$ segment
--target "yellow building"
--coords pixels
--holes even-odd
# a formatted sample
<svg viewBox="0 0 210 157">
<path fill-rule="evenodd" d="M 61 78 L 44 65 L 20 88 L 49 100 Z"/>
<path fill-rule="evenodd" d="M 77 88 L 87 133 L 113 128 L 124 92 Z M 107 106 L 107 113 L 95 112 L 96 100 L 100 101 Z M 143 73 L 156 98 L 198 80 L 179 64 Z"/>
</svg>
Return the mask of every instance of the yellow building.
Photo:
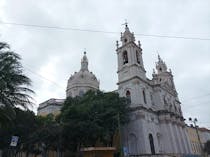
<svg viewBox="0 0 210 157">
<path fill-rule="evenodd" d="M 188 126 L 187 128 L 187 132 L 189 137 L 192 149 L 193 154 L 200 154 L 198 155 L 202 154 L 201 146 L 201 142 L 200 138 L 201 139 L 198 128 L 192 127 L 193 126 Z"/>
<path fill-rule="evenodd" d="M 56 99 L 52 98 L 40 104 L 38 110 L 38 114 L 36 115 L 41 116 L 45 116 L 49 114 L 57 115 L 60 114 L 60 110 L 64 102 L 64 99 Z"/>
<path fill-rule="evenodd" d="M 206 128 L 199 128 L 199 134 L 203 148 L 204 148 L 206 142 L 210 140 L 210 130 Z"/>
</svg>

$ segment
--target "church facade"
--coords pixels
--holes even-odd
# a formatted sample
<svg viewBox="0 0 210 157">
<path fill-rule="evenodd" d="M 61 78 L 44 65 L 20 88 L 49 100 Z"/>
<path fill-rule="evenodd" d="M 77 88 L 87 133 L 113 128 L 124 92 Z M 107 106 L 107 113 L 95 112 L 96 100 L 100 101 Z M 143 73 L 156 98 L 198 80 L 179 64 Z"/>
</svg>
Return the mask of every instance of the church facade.
<svg viewBox="0 0 210 157">
<path fill-rule="evenodd" d="M 156 63 L 156 70 L 153 70 L 153 76 L 151 80 L 146 77 L 146 71 L 143 64 L 142 51 L 140 41 L 136 45 L 134 34 L 130 32 L 130 31 L 126 23 L 125 32 L 121 34 L 121 45 L 117 42 L 116 47 L 117 45 L 118 67 L 118 92 L 120 96 L 129 98 L 131 103 L 130 106 L 132 111 L 129 124 L 123 128 L 123 144 L 128 149 L 128 153 L 132 155 L 141 154 L 190 154 L 192 150 L 189 141 L 179 99 L 175 87 L 171 70 L 168 70 L 164 61 L 163 61 L 158 54 L 158 60 Z"/>
<path fill-rule="evenodd" d="M 127 97 L 130 101 L 130 106 L 131 110 L 130 117 L 130 122 L 122 128 L 122 142 L 124 147 L 130 155 L 149 154 L 190 154 L 192 151 L 188 136 L 186 131 L 186 127 L 183 116 L 179 99 L 175 87 L 171 70 L 168 69 L 164 61 L 158 55 L 158 60 L 156 63 L 156 70 L 153 70 L 152 79 L 148 79 L 146 76 L 146 71 L 143 64 L 142 51 L 140 40 L 136 45 L 134 34 L 130 32 L 130 31 L 126 23 L 125 30 L 121 35 L 120 44 L 117 40 L 116 47 L 118 66 L 117 72 L 118 76 L 118 87 L 117 91 L 121 97 Z M 88 60 L 85 52 L 81 62 L 81 67 L 80 71 L 71 76 L 68 81 L 66 93 L 67 97 L 69 96 L 73 97 L 77 96 L 81 96 L 88 90 L 99 90 L 99 82 L 93 73 L 88 70 Z M 46 111 L 53 106 L 56 111 L 60 109 L 62 105 L 58 104 L 56 109 L 56 101 L 51 101 L 54 103 L 49 103 L 50 101 L 45 102 L 40 104 L 38 111 L 38 115 L 42 115 L 43 111 Z"/>
</svg>

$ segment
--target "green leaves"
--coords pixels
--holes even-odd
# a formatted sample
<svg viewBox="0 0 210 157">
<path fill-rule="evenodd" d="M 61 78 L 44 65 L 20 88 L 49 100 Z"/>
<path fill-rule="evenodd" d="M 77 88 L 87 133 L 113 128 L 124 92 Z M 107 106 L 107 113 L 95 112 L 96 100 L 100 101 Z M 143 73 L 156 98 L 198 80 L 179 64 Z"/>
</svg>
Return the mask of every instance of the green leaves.
<svg viewBox="0 0 210 157">
<path fill-rule="evenodd" d="M 34 130 L 36 130 L 37 125 L 36 124 L 36 119 L 34 113 L 31 111 L 23 111 L 17 108 L 13 108 L 13 109 L 5 107 L 6 108 L 2 108 L 0 111 L 2 111 L 7 114 L 4 117 L 12 118 L 12 123 L 8 123 L 8 119 L 5 123 L 9 125 L 3 125 L 5 126 L 0 129 L 0 140 L 1 138 L 0 145 L 0 149 L 4 149 L 9 148 L 10 140 L 11 140 L 11 136 L 16 135 L 20 137 L 19 144 L 21 143 L 22 144 L 29 141 L 29 135 L 31 135 Z M 19 145 L 16 147 L 18 148 L 21 146 Z M 0 114 L 1 116 L 1 113 Z"/>
<path fill-rule="evenodd" d="M 33 92 L 32 90 L 27 87 L 31 85 L 31 80 L 26 76 L 23 73 L 23 69 L 19 59 L 21 59 L 19 55 L 11 51 L 8 44 L 0 42 L 0 102 L 7 106 L 14 107 L 18 105 L 22 106 L 23 108 L 27 109 L 29 104 L 33 104 L 31 103 L 32 97 L 28 94 L 32 94 Z"/>
<path fill-rule="evenodd" d="M 11 136 L 16 135 L 20 137 L 20 142 L 17 148 L 19 148 L 19 151 L 24 151 L 38 154 L 44 151 L 49 150 L 58 150 L 63 151 L 67 150 L 74 153 L 79 151 L 81 147 L 98 146 L 112 146 L 113 138 L 115 134 L 119 131 L 119 121 L 121 125 L 122 125 L 128 122 L 128 105 L 126 99 L 122 98 L 121 99 L 117 93 L 105 93 L 98 91 L 97 92 L 89 91 L 83 97 L 67 98 L 62 109 L 61 114 L 57 117 L 50 115 L 43 117 L 35 116 L 33 112 L 27 111 L 23 111 L 19 109 L 15 108 L 14 111 L 16 117 L 13 121 L 12 126 L 11 124 L 6 128 L 0 129 L 0 139 L 4 139 L 0 141 L 0 149 L 8 148 Z M 45 146 L 43 149 L 43 143 Z M 0 114 L 1 116 L 1 109 Z"/>
<path fill-rule="evenodd" d="M 68 141 L 74 141 L 74 145 L 78 145 L 75 148 L 82 146 L 95 146 L 98 142 L 106 146 L 108 145 L 112 145 L 113 138 L 114 134 L 118 131 L 118 123 L 119 119 L 122 125 L 128 122 L 128 104 L 125 98 L 120 98 L 118 94 L 113 92 L 105 93 L 98 91 L 97 92 L 93 91 L 88 91 L 83 97 L 67 98 L 62 109 L 61 115 L 59 117 L 64 127 L 64 132 L 65 136 Z M 117 118 L 119 114 L 120 118 Z"/>
</svg>

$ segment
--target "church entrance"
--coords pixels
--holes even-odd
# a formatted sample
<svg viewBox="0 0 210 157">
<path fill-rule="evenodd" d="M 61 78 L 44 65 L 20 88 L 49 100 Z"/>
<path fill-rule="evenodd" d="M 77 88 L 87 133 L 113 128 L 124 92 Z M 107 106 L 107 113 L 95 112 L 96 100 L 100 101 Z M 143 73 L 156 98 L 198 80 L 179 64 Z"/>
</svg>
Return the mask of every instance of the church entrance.
<svg viewBox="0 0 210 157">
<path fill-rule="evenodd" d="M 153 138 L 152 134 L 149 134 L 149 140 L 150 142 L 151 154 L 155 155 L 153 154 L 155 154 L 155 150 Z"/>
</svg>

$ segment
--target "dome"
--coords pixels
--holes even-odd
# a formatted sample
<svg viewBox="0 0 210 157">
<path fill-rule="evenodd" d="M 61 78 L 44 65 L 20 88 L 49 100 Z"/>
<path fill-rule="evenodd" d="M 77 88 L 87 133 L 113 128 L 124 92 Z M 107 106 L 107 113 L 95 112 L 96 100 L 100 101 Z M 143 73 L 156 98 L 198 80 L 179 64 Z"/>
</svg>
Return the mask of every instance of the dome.
<svg viewBox="0 0 210 157">
<path fill-rule="evenodd" d="M 66 93 L 67 97 L 71 96 L 72 97 L 78 96 L 82 96 L 83 94 L 89 90 L 98 90 L 99 88 L 99 82 L 96 77 L 92 72 L 89 72 L 88 67 L 88 60 L 86 54 L 86 52 L 84 52 L 84 55 L 81 61 L 81 68 L 79 72 L 75 72 L 74 75 L 71 75 L 68 81 Z"/>
</svg>

